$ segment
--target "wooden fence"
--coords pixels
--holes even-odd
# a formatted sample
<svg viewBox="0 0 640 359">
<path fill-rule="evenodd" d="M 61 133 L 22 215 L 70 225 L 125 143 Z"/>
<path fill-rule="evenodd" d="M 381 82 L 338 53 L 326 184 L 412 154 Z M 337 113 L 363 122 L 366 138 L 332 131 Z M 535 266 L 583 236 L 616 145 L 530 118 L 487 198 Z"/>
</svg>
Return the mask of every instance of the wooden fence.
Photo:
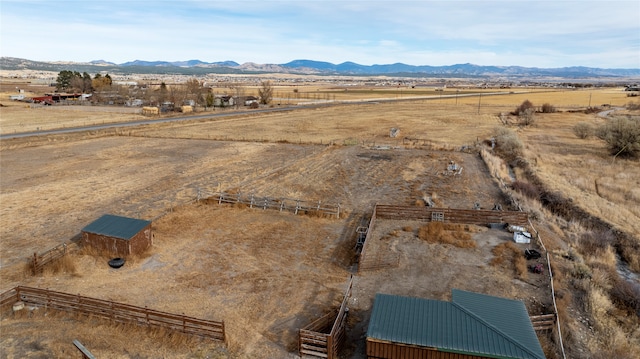
<svg viewBox="0 0 640 359">
<path fill-rule="evenodd" d="M 346 325 L 348 313 L 347 303 L 352 291 L 353 283 L 353 277 L 351 276 L 348 283 L 343 300 L 339 309 L 333 311 L 316 320 L 299 331 L 299 352 L 301 357 L 307 356 L 331 359 L 336 359 L 346 336 Z"/>
<path fill-rule="evenodd" d="M 329 358 L 329 344 L 330 330 L 337 316 L 338 311 L 334 310 L 321 317 L 310 324 L 299 330 L 299 352 L 301 357 L 306 355 L 325 358 Z"/>
<path fill-rule="evenodd" d="M 371 271 L 381 269 L 396 267 L 399 265 L 399 260 L 400 258 L 398 253 L 389 251 L 379 251 L 372 254 L 370 250 L 371 245 L 367 246 L 372 236 L 374 226 L 378 217 L 378 205 L 376 205 L 373 211 L 365 239 L 360 253 L 358 259 L 358 272 Z"/>
<path fill-rule="evenodd" d="M 43 272 L 45 266 L 66 255 L 68 250 L 67 249 L 67 243 L 63 243 L 46 251 L 40 254 L 34 253 L 30 264 L 31 270 L 33 275 Z"/>
<path fill-rule="evenodd" d="M 368 260 L 368 256 L 367 245 L 370 241 L 377 216 L 377 205 L 375 205 L 373 211 L 367 230 L 366 236 L 358 257 L 358 271 L 370 270 L 379 269 L 379 266 L 374 261 Z"/>
<path fill-rule="evenodd" d="M 475 210 L 427 207 L 396 206 L 392 205 L 376 205 L 376 214 L 378 218 L 385 219 L 412 220 L 416 220 L 429 221 L 438 219 L 446 223 L 459 223 L 481 225 L 486 225 L 490 223 L 506 223 L 521 226 L 528 226 L 528 214 L 520 211 Z"/>
<path fill-rule="evenodd" d="M 399 254 L 387 251 L 383 252 L 371 253 L 368 249 L 367 243 L 372 235 L 374 226 L 377 219 L 405 220 L 438 221 L 442 221 L 446 223 L 457 223 L 483 225 L 487 225 L 490 223 L 507 223 L 521 226 L 525 226 L 529 223 L 527 213 L 518 211 L 472 210 L 444 208 L 426 207 L 399 206 L 393 205 L 381 205 L 377 204 L 374 208 L 365 239 L 359 256 L 358 267 L 358 272 L 373 270 L 395 267 L 399 266 Z"/>
<path fill-rule="evenodd" d="M 189 335 L 193 335 L 215 340 L 225 342 L 225 329 L 224 322 L 207 320 L 169 313 L 131 305 L 77 295 L 37 288 L 18 286 L 0 295 L 0 300 L 4 308 L 5 303 L 22 301 L 25 305 L 70 312 L 109 320 L 113 322 L 131 324 L 156 328 L 164 328 L 180 332 Z"/>
<path fill-rule="evenodd" d="M 0 294 L 0 313 L 2 313 L 19 301 L 17 293 L 16 288 L 14 288 Z"/>
<path fill-rule="evenodd" d="M 530 316 L 530 317 L 534 330 L 538 331 L 547 330 L 552 330 L 556 323 L 556 314 L 546 314 L 540 315 Z"/>
<path fill-rule="evenodd" d="M 253 195 L 233 194 L 218 192 L 205 199 L 215 201 L 219 204 L 225 203 L 232 204 L 241 204 L 249 206 L 250 208 L 269 209 L 292 212 L 296 214 L 321 214 L 333 216 L 340 219 L 340 211 L 341 209 L 339 204 L 335 205 L 323 203 L 320 201 L 315 202 L 296 199 L 279 198 L 259 197 Z"/>
</svg>

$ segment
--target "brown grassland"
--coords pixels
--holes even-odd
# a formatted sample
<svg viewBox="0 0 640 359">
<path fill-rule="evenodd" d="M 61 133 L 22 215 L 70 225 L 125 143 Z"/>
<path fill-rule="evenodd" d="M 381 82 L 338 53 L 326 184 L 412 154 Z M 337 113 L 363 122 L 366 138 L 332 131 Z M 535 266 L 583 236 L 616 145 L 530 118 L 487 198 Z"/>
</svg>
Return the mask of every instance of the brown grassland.
<svg viewBox="0 0 640 359">
<path fill-rule="evenodd" d="M 70 341 L 77 338 L 99 357 L 120 358 L 284 358 L 297 356 L 296 330 L 339 305 L 347 279 L 355 267 L 355 228 L 365 220 L 375 204 L 423 205 L 429 197 L 440 206 L 469 209 L 477 202 L 487 209 L 498 202 L 508 209 L 512 195 L 529 214 L 551 257 L 558 310 L 567 358 L 633 358 L 640 350 L 640 296 L 637 276 L 624 279 L 618 274 L 620 253 L 612 233 L 595 231 L 586 221 L 560 216 L 543 206 L 542 201 L 502 187 L 492 174 L 506 182 L 531 180 L 532 173 L 543 189 L 561 193 L 570 203 L 631 236 L 631 240 L 640 243 L 640 167 L 637 160 L 612 159 L 601 140 L 577 138 L 572 129 L 578 121 L 597 125 L 607 120 L 596 113 L 572 112 L 603 104 L 622 107 L 629 101 L 621 88 L 576 90 L 510 89 L 491 96 L 462 97 L 468 90 L 447 89 L 440 94 L 426 89 L 339 88 L 315 85 L 276 88 L 276 97 L 309 101 L 342 101 L 364 99 L 370 102 L 336 104 L 270 113 L 257 113 L 90 132 L 2 140 L 0 148 L 0 292 L 19 284 L 75 293 L 209 319 L 226 320 L 227 346 L 173 334 L 112 325 L 101 321 L 35 310 L 29 313 L 3 313 L 0 323 L 0 358 L 78 356 Z M 391 253 L 396 261 L 393 267 L 356 274 L 350 305 L 349 333 L 342 357 L 361 358 L 373 296 L 379 292 L 447 300 L 452 287 L 524 300 L 531 315 L 553 312 L 548 274 L 529 273 L 521 251 L 528 246 L 512 243 L 507 231 L 468 226 L 438 228 L 413 221 L 378 221 L 371 246 L 372 253 Z M 33 277 L 24 269 L 27 257 L 73 238 L 81 228 L 105 212 L 154 220 L 155 246 L 145 255 L 129 258 L 123 268 L 116 270 L 105 265 L 109 257 L 76 248 L 55 268 Z M 141 115 L 85 106 L 29 108 L 3 99 L 0 109 L 1 134 L 141 119 Z M 212 191 L 240 191 L 257 195 L 340 203 L 344 215 L 339 219 L 246 208 L 193 200 Z M 523 161 L 530 167 L 509 170 L 503 161 L 486 149 L 483 143 L 502 127 L 510 127 L 524 145 Z M 550 102 L 560 112 L 536 115 L 533 125 L 521 128 L 509 113 L 527 98 L 537 106 Z M 562 358 L 555 331 L 539 336 L 548 358 Z M 622 253 L 627 266 L 640 273 L 640 253 Z M 465 169 L 456 177 L 444 173 L 451 160 Z M 391 127 L 400 128 L 399 137 L 389 137 Z"/>
</svg>

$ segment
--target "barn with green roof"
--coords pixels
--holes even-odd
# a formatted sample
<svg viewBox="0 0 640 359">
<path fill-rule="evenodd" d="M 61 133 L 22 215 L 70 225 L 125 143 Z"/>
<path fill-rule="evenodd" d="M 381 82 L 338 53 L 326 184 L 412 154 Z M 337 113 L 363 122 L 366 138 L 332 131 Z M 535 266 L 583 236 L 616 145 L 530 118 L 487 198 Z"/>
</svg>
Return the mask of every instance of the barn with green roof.
<svg viewBox="0 0 640 359">
<path fill-rule="evenodd" d="M 544 359 L 545 356 L 535 332 L 524 303 L 520 301 L 453 289 L 451 302 L 427 299 L 381 294 L 376 295 L 367 333 L 366 353 L 368 359 L 468 359 L 491 358 Z"/>
<path fill-rule="evenodd" d="M 81 241 L 83 246 L 88 246 L 95 249 L 100 252 L 124 257 L 130 255 L 141 254 L 151 246 L 153 241 L 153 236 L 150 221 L 107 214 L 102 216 L 82 229 L 81 233 L 82 237 Z"/>
</svg>

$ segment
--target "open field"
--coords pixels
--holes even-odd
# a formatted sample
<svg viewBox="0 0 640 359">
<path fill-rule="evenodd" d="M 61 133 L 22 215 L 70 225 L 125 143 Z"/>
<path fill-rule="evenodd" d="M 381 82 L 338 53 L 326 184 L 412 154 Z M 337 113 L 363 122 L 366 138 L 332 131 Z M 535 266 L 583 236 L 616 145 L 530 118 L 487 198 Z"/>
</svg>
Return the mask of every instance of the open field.
<svg viewBox="0 0 640 359">
<path fill-rule="evenodd" d="M 3 291 L 20 284 L 98 297 L 197 317 L 225 320 L 229 338 L 227 349 L 210 342 L 172 340 L 160 344 L 104 324 L 93 330 L 90 323 L 67 324 L 73 319 L 35 315 L 33 319 L 10 315 L 2 318 L 2 357 L 62 357 L 73 351 L 70 342 L 77 337 L 99 357 L 151 357 L 276 358 L 295 357 L 297 329 L 337 306 L 355 262 L 355 231 L 376 204 L 424 205 L 424 198 L 431 197 L 438 206 L 471 209 L 476 202 L 489 209 L 496 203 L 509 206 L 477 152 L 475 145 L 487 139 L 502 122 L 500 114 L 509 112 L 527 98 L 537 105 L 548 102 L 561 109 L 606 103 L 623 106 L 628 100 L 620 89 L 551 92 L 342 105 L 270 114 L 139 127 L 111 136 L 104 133 L 52 136 L 47 140 L 20 139 L 3 141 L 0 153 L 0 273 Z M 519 272 L 512 262 L 496 260 L 495 248 L 510 241 L 508 232 L 471 226 L 467 230 L 477 247 L 465 249 L 419 239 L 419 222 L 381 220 L 372 239 L 382 251 L 397 254 L 398 267 L 362 273 L 355 276 L 345 357 L 361 358 L 372 299 L 377 291 L 447 300 L 452 287 L 524 300 L 533 315 L 551 310 L 547 276 Z M 517 131 L 541 177 L 593 212 L 631 232 L 637 222 L 637 162 L 618 161 L 608 168 L 605 147 L 596 140 L 577 140 L 570 130 L 576 121 L 602 122 L 596 115 L 559 113 L 539 116 L 534 126 Z M 23 272 L 25 258 L 74 237 L 80 229 L 105 212 L 154 220 L 155 242 L 150 253 L 130 260 L 118 271 L 106 266 L 107 258 L 80 251 L 72 252 L 69 271 L 30 277 Z M 304 216 L 193 201 L 200 192 L 240 191 L 257 195 L 340 203 L 345 215 L 339 219 Z M 545 213 L 536 224 L 559 266 L 561 279 L 572 277 L 572 263 L 562 257 L 576 242 L 570 228 Z M 587 332 L 570 334 L 570 357 L 584 357 L 596 350 L 592 346 L 603 338 Z M 576 321 L 584 309 L 570 301 L 572 288 L 565 284 L 564 304 L 576 316 L 562 318 Z M 8 112 L 2 107 L 2 125 L 17 121 L 21 111 Z M 451 160 L 464 168 L 459 176 L 443 174 Z M 619 216 L 609 216 L 605 206 L 620 207 Z M 401 129 L 399 138 L 388 137 L 392 126 Z M 88 122 L 105 114 L 85 112 Z M 570 329 L 583 330 L 582 324 L 564 323 Z M 628 333 L 632 349 L 638 333 Z M 552 347 L 549 358 L 558 356 Z M 106 334 L 111 341 L 99 339 Z"/>
<path fill-rule="evenodd" d="M 367 86 L 342 86 L 317 80 L 313 82 L 290 85 L 274 84 L 274 99 L 270 106 L 276 107 L 295 106 L 302 104 L 319 104 L 371 102 L 381 101 L 378 108 L 361 108 L 372 104 L 358 105 L 354 108 L 329 109 L 327 113 L 310 115 L 300 114 L 293 116 L 281 115 L 278 120 L 291 131 L 306 133 L 309 137 L 306 142 L 328 140 L 333 137 L 323 138 L 326 133 L 303 129 L 310 124 L 304 118 L 320 118 L 327 122 L 323 130 L 335 124 L 336 119 L 342 120 L 361 115 L 368 116 L 375 112 L 378 118 L 371 119 L 370 123 L 376 121 L 403 123 L 403 130 L 426 131 L 412 122 L 418 121 L 433 120 L 429 125 L 439 125 L 438 121 L 447 121 L 447 128 L 454 128 L 451 121 L 461 121 L 466 124 L 473 124 L 482 136 L 487 121 L 496 120 L 499 114 L 511 112 L 516 105 L 529 98 L 538 106 L 548 102 L 562 110 L 581 108 L 606 104 L 613 106 L 622 106 L 629 101 L 622 88 L 588 89 L 580 90 L 518 87 L 511 89 L 481 89 L 464 86 L 457 88 L 413 87 L 407 85 Z M 12 79 L 3 79 L 0 84 L 0 134 L 5 134 L 124 122 L 148 118 L 141 115 L 139 107 L 128 108 L 111 106 L 42 106 L 7 100 L 10 94 L 16 94 L 15 87 L 24 89 L 27 98 L 55 91 L 52 87 L 25 83 Z M 220 85 L 211 90 L 216 94 L 247 95 L 258 95 L 259 85 L 230 86 Z M 273 136 L 259 129 L 244 135 L 271 140 Z M 221 109 L 207 109 L 216 113 L 231 113 L 238 110 L 247 110 L 243 106 Z M 417 99 L 425 100 L 407 106 L 407 101 Z M 361 138 L 370 134 L 358 128 Z M 302 138 L 294 139 L 286 138 L 290 141 L 298 141 Z M 177 114 L 161 115 L 169 117 Z M 390 104 L 383 101 L 395 101 Z M 387 118 L 393 112 L 393 118 Z M 407 120 L 413 121 L 404 125 Z"/>
<path fill-rule="evenodd" d="M 573 132 L 573 126 L 579 122 L 588 122 L 595 127 L 606 121 L 596 115 L 574 114 L 547 114 L 539 117 L 535 126 L 521 131 L 519 135 L 527 145 L 527 156 L 534 162 L 536 170 L 541 178 L 553 188 L 560 191 L 596 216 L 605 219 L 627 233 L 640 233 L 640 167 L 637 161 L 619 158 L 614 161 L 607 151 L 603 142 L 593 137 L 579 140 Z"/>
</svg>

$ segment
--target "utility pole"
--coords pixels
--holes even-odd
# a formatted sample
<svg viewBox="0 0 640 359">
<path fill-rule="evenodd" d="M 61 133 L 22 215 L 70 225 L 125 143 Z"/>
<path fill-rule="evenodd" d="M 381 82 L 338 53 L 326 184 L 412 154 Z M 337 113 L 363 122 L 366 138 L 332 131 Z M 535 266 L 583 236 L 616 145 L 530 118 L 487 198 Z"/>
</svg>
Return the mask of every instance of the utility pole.
<svg viewBox="0 0 640 359">
<path fill-rule="evenodd" d="M 480 114 L 480 110 L 481 102 L 482 93 L 480 93 L 478 105 L 478 115 Z"/>
</svg>

